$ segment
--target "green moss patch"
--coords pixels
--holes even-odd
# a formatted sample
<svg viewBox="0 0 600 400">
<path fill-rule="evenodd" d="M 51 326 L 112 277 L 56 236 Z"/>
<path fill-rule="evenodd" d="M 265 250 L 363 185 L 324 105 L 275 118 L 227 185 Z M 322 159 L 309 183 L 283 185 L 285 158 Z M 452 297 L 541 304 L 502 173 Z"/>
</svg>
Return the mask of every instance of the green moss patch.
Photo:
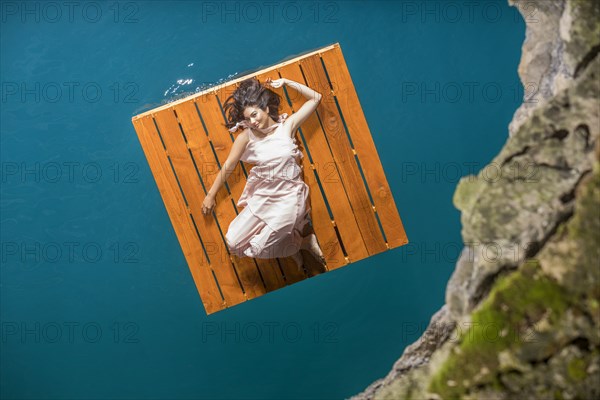
<svg viewBox="0 0 600 400">
<path fill-rule="evenodd" d="M 587 364 L 585 360 L 578 358 L 571 360 L 567 366 L 568 375 L 572 380 L 577 382 L 582 381 L 587 377 L 587 371 L 586 373 Z"/>
<path fill-rule="evenodd" d="M 532 259 L 519 270 L 507 276 L 499 278 L 489 296 L 473 314 L 470 327 L 461 332 L 458 350 L 453 353 L 432 379 L 429 390 L 439 394 L 445 399 L 458 399 L 473 386 L 488 385 L 502 389 L 497 375 L 500 366 L 498 355 L 504 350 L 514 350 L 520 346 L 533 324 L 545 316 L 551 324 L 556 323 L 569 305 L 564 289 L 551 279 L 541 274 L 538 262 Z"/>
</svg>

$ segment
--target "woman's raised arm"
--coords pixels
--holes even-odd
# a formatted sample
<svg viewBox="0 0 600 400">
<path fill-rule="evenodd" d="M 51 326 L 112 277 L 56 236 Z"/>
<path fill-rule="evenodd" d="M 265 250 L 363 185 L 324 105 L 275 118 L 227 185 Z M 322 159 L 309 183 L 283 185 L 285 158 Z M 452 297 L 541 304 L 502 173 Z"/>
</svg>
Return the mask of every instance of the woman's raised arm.
<svg viewBox="0 0 600 400">
<path fill-rule="evenodd" d="M 282 78 L 274 81 L 268 80 L 266 81 L 274 87 L 279 87 L 285 84 L 296 90 L 300 94 L 308 100 L 300 107 L 300 109 L 287 118 L 288 124 L 291 124 L 291 132 L 295 132 L 302 124 L 317 108 L 322 98 L 322 94 L 298 82 L 286 78 Z"/>
</svg>

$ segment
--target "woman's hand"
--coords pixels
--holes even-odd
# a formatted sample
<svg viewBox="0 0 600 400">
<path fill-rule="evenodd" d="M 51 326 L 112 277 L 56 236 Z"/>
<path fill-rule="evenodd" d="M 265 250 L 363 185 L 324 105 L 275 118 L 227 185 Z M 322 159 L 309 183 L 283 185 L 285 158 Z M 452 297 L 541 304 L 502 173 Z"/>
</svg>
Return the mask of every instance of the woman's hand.
<svg viewBox="0 0 600 400">
<path fill-rule="evenodd" d="M 202 209 L 203 214 L 208 214 L 212 213 L 216 203 L 215 200 L 214 196 L 213 196 L 209 194 L 208 193 L 203 202 Z"/>
<path fill-rule="evenodd" d="M 267 77 L 266 83 L 270 84 L 273 88 L 277 88 L 281 87 L 286 83 L 287 83 L 285 78 L 284 78 L 273 80 L 269 77 L 268 79 Z"/>
</svg>

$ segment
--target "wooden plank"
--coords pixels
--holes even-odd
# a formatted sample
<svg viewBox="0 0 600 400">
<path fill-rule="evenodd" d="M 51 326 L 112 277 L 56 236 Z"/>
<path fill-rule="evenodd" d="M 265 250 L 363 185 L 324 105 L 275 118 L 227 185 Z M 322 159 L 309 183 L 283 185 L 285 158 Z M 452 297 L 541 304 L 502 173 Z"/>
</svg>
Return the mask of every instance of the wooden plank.
<svg viewBox="0 0 600 400">
<path fill-rule="evenodd" d="M 334 92 L 342 112 L 346 116 L 345 121 L 364 173 L 377 212 L 390 248 L 401 246 L 408 243 L 407 237 L 391 191 L 389 186 L 369 128 L 363 112 L 352 80 L 340 46 L 336 45 L 333 49 L 321 53 L 328 75 L 334 87 Z"/>
<path fill-rule="evenodd" d="M 222 297 L 210 267 L 206 258 L 199 239 L 185 205 L 165 152 L 150 116 L 134 120 L 133 124 L 162 198 L 193 278 L 207 315 L 226 308 L 226 304 Z"/>
<path fill-rule="evenodd" d="M 304 132 L 306 127 L 306 123 L 295 132 L 295 137 L 302 152 L 303 156 L 302 162 L 303 174 L 303 179 L 310 189 L 310 196 L 311 218 L 314 231 L 319 241 L 322 250 L 326 259 L 326 266 L 325 270 L 332 270 L 346 265 L 347 261 L 340 244 L 332 221 L 328 211 L 320 188 L 315 175 L 314 164 L 311 164 L 307 149 L 303 146 L 303 136 L 300 131 Z M 303 104 L 298 97 L 304 99 L 298 92 L 286 85 L 289 98 L 289 102 L 281 87 L 274 90 L 282 96 L 281 111 L 291 115 L 295 111 L 293 107 L 299 107 Z M 295 80 L 299 79 L 304 83 L 299 67 L 295 64 L 289 65 L 279 72 L 280 77 Z M 310 275 L 313 276 L 323 272 L 320 268 L 311 266 Z M 314 138 L 309 137 L 307 143 L 310 141 L 314 143 Z M 312 152 L 315 149 L 308 149 Z M 322 132 L 317 132 L 317 134 L 322 134 Z M 314 157 L 316 154 L 310 154 Z M 358 233 L 358 226 L 356 230 Z"/>
<path fill-rule="evenodd" d="M 286 286 L 285 278 L 282 272 L 276 259 L 254 259 L 258 266 L 260 270 L 264 280 L 266 287 L 267 292 L 273 291 Z"/>
<path fill-rule="evenodd" d="M 201 207 L 203 198 L 201 194 L 202 186 L 185 143 L 173 110 L 167 109 L 153 115 L 177 176 L 180 185 L 188 204 L 189 210 L 195 222 L 206 248 L 216 246 L 222 239 L 215 221 L 211 218 L 207 218 L 202 214 Z M 228 306 L 240 303 L 247 300 L 240 285 L 232 264 L 218 260 L 214 266 L 211 258 L 211 264 L 216 275 L 220 287 Z"/>
<path fill-rule="evenodd" d="M 176 114 L 188 141 L 189 148 L 192 153 L 202 177 L 206 190 L 211 188 L 220 170 L 211 148 L 209 140 L 193 101 L 192 102 L 182 103 L 174 107 Z M 217 192 L 215 211 L 221 227 L 224 233 L 232 220 L 236 217 L 236 206 L 231 202 L 231 196 L 224 187 Z M 277 263 L 270 260 L 256 260 L 265 285 L 266 291 L 271 291 L 286 285 Z M 219 256 L 226 255 L 228 260 L 228 251 L 226 243 L 220 242 L 218 247 Z"/>
<path fill-rule="evenodd" d="M 187 146 L 192 153 L 194 161 L 203 181 L 206 190 L 208 190 L 214 181 L 218 173 L 218 169 L 207 137 L 202 128 L 199 118 L 194 119 L 192 113 L 196 113 L 195 107 L 193 102 L 182 103 L 173 108 L 187 140 Z M 207 249 L 208 255 L 213 263 L 229 263 L 229 253 L 224 249 L 220 242 L 215 243 L 211 243 Z M 219 214 L 219 208 L 229 197 L 225 191 L 220 191 L 217 195 L 217 207 L 215 207 L 215 214 Z M 202 214 L 203 219 L 209 219 L 206 223 L 212 228 L 214 237 L 219 237 L 218 228 L 209 217 Z M 200 197 L 204 198 L 205 192 L 199 184 L 197 188 L 200 192 Z M 171 117 L 163 123 L 172 124 L 176 123 Z M 184 154 L 184 158 L 187 158 L 187 154 Z"/>
<path fill-rule="evenodd" d="M 313 161 L 311 168 L 313 175 L 318 174 L 325 195 L 345 249 L 348 255 L 348 262 L 353 262 L 368 257 L 369 254 L 340 175 L 334 159 L 328 145 L 327 139 L 319 121 L 317 113 L 313 113 L 303 124 L 300 128 Z M 331 269 L 335 269 L 346 264 L 343 254 L 336 249 L 337 236 L 329 231 L 322 249 L 328 252 L 327 262 Z M 314 218 L 315 230 L 321 232 L 328 232 L 322 222 L 331 221 L 324 202 L 320 204 L 316 202 Z M 298 63 L 280 69 L 281 76 L 311 87 L 304 80 Z M 286 86 L 294 109 L 298 110 L 306 100 L 292 86 Z M 309 179 L 309 184 L 314 192 L 322 192 L 315 179 Z M 316 87 L 315 90 L 323 95 L 322 103 L 327 100 L 325 88 Z"/>
<path fill-rule="evenodd" d="M 379 253 L 388 250 L 376 218 L 357 164 L 334 99 L 331 92 L 325 92 L 317 110 L 320 118 L 334 159 L 358 224 L 365 244 L 370 255 Z M 320 82 L 328 82 L 321 63 L 319 55 L 314 55 L 300 61 L 308 87 L 319 87 Z M 362 112 L 361 108 L 349 110 L 348 119 Z M 343 85 L 344 83 L 338 82 L 338 85 Z"/>
</svg>

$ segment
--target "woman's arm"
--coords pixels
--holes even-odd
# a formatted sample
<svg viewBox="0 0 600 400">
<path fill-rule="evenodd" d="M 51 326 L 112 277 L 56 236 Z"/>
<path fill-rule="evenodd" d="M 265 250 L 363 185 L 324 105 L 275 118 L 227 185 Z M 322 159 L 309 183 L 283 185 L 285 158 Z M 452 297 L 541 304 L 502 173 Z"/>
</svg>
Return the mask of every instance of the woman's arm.
<svg viewBox="0 0 600 400">
<path fill-rule="evenodd" d="M 286 124 L 291 124 L 291 135 L 294 135 L 294 133 L 302 124 L 317 108 L 321 100 L 322 95 L 314 90 L 302 84 L 286 78 L 281 78 L 280 80 L 274 81 L 274 87 L 278 87 L 282 84 L 286 84 L 294 89 L 308 100 L 301 106 L 299 110 L 287 118 Z M 276 82 L 281 81 L 282 83 Z"/>
<path fill-rule="evenodd" d="M 282 78 L 283 82 L 287 85 L 293 88 L 297 91 L 308 100 L 313 100 L 317 102 L 322 98 L 322 95 L 314 90 L 300 83 L 286 78 Z"/>
<path fill-rule="evenodd" d="M 205 215 L 211 213 L 216 203 L 215 201 L 217 193 L 233 171 L 237 165 L 245 149 L 248 142 L 248 132 L 245 130 L 237 136 L 232 147 L 227 159 L 222 166 L 221 169 L 214 182 L 207 194 L 203 203 L 202 211 Z"/>
</svg>

